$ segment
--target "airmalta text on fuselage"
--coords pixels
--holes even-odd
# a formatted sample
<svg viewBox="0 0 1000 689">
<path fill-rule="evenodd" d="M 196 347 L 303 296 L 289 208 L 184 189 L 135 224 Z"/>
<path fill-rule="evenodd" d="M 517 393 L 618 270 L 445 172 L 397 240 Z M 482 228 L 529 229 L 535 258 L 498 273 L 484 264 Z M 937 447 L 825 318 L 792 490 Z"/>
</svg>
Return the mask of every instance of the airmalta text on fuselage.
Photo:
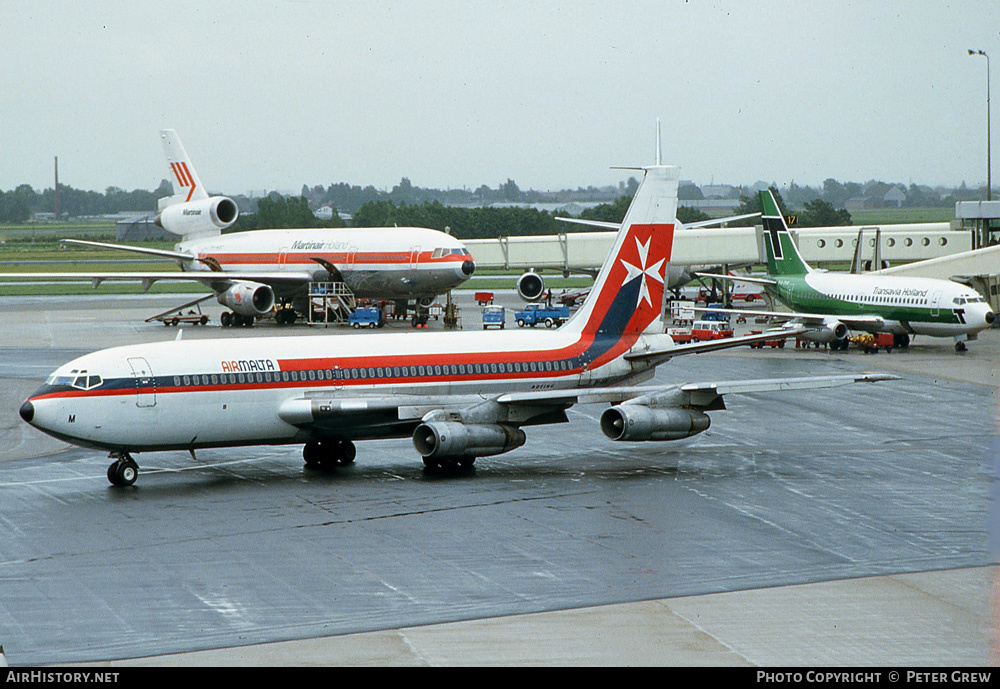
<svg viewBox="0 0 1000 689">
<path fill-rule="evenodd" d="M 276 371 L 278 368 L 274 360 L 268 359 L 255 359 L 251 360 L 241 360 L 221 361 L 221 367 L 223 372 L 257 372 Z"/>
</svg>

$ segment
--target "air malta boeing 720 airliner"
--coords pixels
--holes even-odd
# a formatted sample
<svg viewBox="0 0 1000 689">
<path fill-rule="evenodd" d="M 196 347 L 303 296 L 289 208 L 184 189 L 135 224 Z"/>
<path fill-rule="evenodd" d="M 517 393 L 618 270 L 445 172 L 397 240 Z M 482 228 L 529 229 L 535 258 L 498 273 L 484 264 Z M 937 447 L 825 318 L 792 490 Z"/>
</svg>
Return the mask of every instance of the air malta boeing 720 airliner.
<svg viewBox="0 0 1000 689">
<path fill-rule="evenodd" d="M 40 430 L 73 444 L 111 451 L 108 479 L 116 485 L 132 485 L 139 471 L 131 453 L 156 451 L 266 444 L 304 444 L 303 458 L 308 465 L 349 464 L 356 456 L 354 441 L 409 436 L 428 468 L 468 466 L 477 458 L 508 452 L 526 443 L 525 426 L 568 421 L 565 410 L 577 403 L 610 403 L 599 421 L 604 434 L 617 441 L 665 441 L 699 434 L 710 426 L 706 411 L 724 409 L 723 394 L 823 387 L 894 378 L 883 373 L 675 385 L 636 385 L 652 378 L 655 366 L 675 356 L 742 345 L 775 336 L 768 334 L 678 346 L 665 332 L 662 319 L 664 273 L 671 254 L 678 185 L 677 167 L 649 166 L 587 302 L 559 330 L 478 332 L 383 333 L 180 341 L 111 348 L 84 356 L 62 366 L 20 407 L 20 417 Z"/>
<path fill-rule="evenodd" d="M 68 242 L 174 259 L 184 272 L 53 273 L 12 273 L 4 277 L 84 278 L 93 281 L 95 287 L 105 280 L 142 280 L 145 288 L 157 280 L 196 280 L 212 288 L 220 303 L 232 310 L 232 325 L 251 325 L 255 318 L 270 312 L 278 301 L 295 307 L 279 311 L 278 323 L 295 321 L 295 312 L 308 312 L 307 284 L 311 281 L 345 282 L 355 297 L 430 303 L 434 298 L 465 282 L 475 271 L 473 258 L 460 240 L 434 229 L 410 227 L 265 230 L 220 234 L 237 220 L 239 213 L 235 201 L 223 196 L 208 196 L 175 130 L 162 130 L 161 137 L 170 170 L 181 192 L 160 200 L 160 210 L 155 223 L 183 239 L 170 251 L 78 240 Z"/>
</svg>

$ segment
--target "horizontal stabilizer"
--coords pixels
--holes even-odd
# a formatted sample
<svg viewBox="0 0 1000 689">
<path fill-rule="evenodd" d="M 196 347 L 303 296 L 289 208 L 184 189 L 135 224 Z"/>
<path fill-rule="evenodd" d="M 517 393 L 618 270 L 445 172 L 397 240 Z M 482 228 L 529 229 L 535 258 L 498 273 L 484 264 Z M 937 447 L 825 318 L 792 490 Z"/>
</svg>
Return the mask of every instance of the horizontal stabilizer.
<svg viewBox="0 0 1000 689">
<path fill-rule="evenodd" d="M 124 251 L 141 254 L 157 256 L 177 260 L 186 261 L 197 260 L 196 256 L 190 254 L 165 250 L 138 247 L 108 243 L 74 239 L 63 239 L 62 242 L 100 248 Z"/>
</svg>

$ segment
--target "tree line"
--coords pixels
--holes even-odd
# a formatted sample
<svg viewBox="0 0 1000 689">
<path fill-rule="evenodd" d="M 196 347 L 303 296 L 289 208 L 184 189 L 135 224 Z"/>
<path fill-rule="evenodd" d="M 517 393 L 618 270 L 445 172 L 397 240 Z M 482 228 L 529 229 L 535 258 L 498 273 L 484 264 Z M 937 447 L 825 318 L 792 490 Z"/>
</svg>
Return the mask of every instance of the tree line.
<svg viewBox="0 0 1000 689">
<path fill-rule="evenodd" d="M 346 225 L 336 214 L 337 209 L 353 215 L 354 226 L 415 225 L 449 230 L 464 239 L 519 234 L 551 234 L 565 231 L 565 225 L 554 220 L 557 214 L 528 208 L 487 206 L 497 202 L 541 203 L 604 200 L 601 204 L 584 212 L 582 217 L 609 222 L 619 222 L 639 183 L 632 177 L 614 186 L 568 189 L 555 192 L 523 191 L 511 178 L 494 188 L 483 185 L 474 190 L 445 190 L 417 187 L 405 177 L 388 192 L 344 183 L 310 187 L 304 184 L 299 197 L 285 197 L 274 191 L 262 198 L 234 195 L 242 216 L 232 230 L 260 229 L 267 227 L 314 227 Z M 850 214 L 843 208 L 849 201 L 867 197 L 879 198 L 895 189 L 905 195 L 902 207 L 929 207 L 953 205 L 956 201 L 973 200 L 982 195 L 964 184 L 950 191 L 922 186 L 870 182 L 863 184 L 826 179 L 821 188 L 791 184 L 782 189 L 786 212 L 796 212 L 800 226 L 850 224 Z M 171 183 L 164 178 L 155 191 L 109 187 L 102 193 L 59 184 L 59 217 L 76 217 L 110 215 L 126 211 L 155 213 L 158 199 L 173 194 Z M 8 192 L 0 191 L 0 223 L 25 223 L 36 213 L 56 211 L 55 191 L 51 188 L 38 192 L 25 183 Z M 703 191 L 694 183 L 682 182 L 679 191 L 681 221 L 690 222 L 705 219 L 709 216 L 684 206 L 684 201 L 704 199 Z M 742 192 L 738 213 L 757 204 L 756 193 Z M 318 220 L 311 211 L 327 204 L 335 210 L 331 220 Z"/>
</svg>

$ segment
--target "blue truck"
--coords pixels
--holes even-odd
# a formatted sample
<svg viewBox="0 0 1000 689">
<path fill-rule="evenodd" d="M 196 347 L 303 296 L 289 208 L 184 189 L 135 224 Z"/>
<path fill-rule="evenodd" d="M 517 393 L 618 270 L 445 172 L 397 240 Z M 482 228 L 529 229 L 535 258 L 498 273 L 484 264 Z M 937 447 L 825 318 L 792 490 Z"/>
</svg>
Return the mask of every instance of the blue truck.
<svg viewBox="0 0 1000 689">
<path fill-rule="evenodd" d="M 380 308 L 376 307 L 357 307 L 350 315 L 347 322 L 355 328 L 367 327 L 370 328 L 382 327 L 385 323 L 383 314 Z"/>
<path fill-rule="evenodd" d="M 569 308 L 566 306 L 556 307 L 539 303 L 532 303 L 527 305 L 524 309 L 515 313 L 515 320 L 519 327 L 529 326 L 533 327 L 540 323 L 544 323 L 546 327 L 555 327 L 563 324 L 569 317 Z"/>
</svg>

